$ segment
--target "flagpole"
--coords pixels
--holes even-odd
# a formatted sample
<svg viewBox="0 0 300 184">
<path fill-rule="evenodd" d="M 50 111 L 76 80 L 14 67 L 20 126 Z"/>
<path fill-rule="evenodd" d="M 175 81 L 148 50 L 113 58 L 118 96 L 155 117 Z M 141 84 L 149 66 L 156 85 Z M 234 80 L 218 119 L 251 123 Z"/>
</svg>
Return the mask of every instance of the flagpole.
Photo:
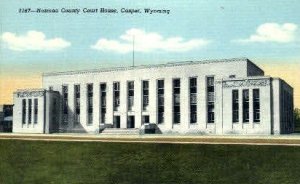
<svg viewBox="0 0 300 184">
<path fill-rule="evenodd" d="M 134 53 L 135 55 L 134 50 L 135 38 L 133 34 L 133 51 L 132 53 L 133 65 L 132 65 L 134 68 L 135 64 L 134 58 L 135 60 L 134 56 L 135 57 Z"/>
</svg>

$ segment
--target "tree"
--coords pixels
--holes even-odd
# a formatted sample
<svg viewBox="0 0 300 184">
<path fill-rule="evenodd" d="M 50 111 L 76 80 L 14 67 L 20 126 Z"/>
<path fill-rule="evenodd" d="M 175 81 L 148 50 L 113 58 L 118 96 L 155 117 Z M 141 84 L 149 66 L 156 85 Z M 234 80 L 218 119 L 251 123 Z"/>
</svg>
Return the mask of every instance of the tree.
<svg viewBox="0 0 300 184">
<path fill-rule="evenodd" d="M 295 128 L 295 132 L 300 132 L 300 109 L 299 108 L 295 108 L 294 111 L 294 118 Z"/>
</svg>

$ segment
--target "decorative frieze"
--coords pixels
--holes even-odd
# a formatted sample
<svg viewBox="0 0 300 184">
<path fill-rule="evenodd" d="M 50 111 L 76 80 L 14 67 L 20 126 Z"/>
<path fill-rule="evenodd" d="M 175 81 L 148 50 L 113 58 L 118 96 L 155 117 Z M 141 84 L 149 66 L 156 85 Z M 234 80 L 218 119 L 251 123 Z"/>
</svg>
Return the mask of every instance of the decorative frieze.
<svg viewBox="0 0 300 184">
<path fill-rule="evenodd" d="M 223 81 L 223 88 L 241 87 L 252 87 L 259 86 L 257 87 L 262 86 L 269 86 L 270 84 L 270 79 L 247 79 L 245 80 L 235 80 L 227 81 Z"/>
<path fill-rule="evenodd" d="M 40 97 L 44 96 L 44 91 L 20 91 L 22 92 L 17 92 L 17 96 L 18 98 L 31 97 Z"/>
</svg>

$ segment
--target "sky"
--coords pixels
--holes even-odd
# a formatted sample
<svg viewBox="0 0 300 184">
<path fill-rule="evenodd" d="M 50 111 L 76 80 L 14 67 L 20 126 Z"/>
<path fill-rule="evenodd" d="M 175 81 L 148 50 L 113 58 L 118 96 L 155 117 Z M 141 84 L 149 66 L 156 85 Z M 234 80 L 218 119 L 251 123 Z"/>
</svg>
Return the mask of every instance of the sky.
<svg viewBox="0 0 300 184">
<path fill-rule="evenodd" d="M 0 6 L 0 103 L 12 103 L 12 92 L 18 88 L 41 87 L 41 76 L 42 72 L 88 69 L 116 66 L 128 66 L 132 64 L 132 43 L 135 42 L 135 65 L 164 63 L 169 62 L 243 57 L 247 57 L 265 70 L 266 74 L 276 77 L 281 77 L 292 85 L 295 90 L 295 105 L 300 108 L 300 82 L 297 74 L 300 68 L 300 1 L 296 0 L 285 1 L 281 0 L 274 1 L 268 0 L 263 1 L 255 0 L 198 1 L 194 0 L 184 1 L 167 0 L 163 1 L 136 1 L 132 0 L 120 1 L 74 1 L 64 0 L 60 1 L 46 0 L 38 0 L 16 1 L 2 0 Z M 83 8 L 92 9 L 98 9 L 102 8 L 115 9 L 119 13 L 84 13 Z M 23 13 L 27 7 L 32 10 L 43 9 L 57 9 L 59 13 Z M 165 13 L 144 13 L 144 9 L 159 10 L 169 10 L 169 14 Z M 141 13 L 121 13 L 122 8 L 127 9 L 139 9 Z M 68 10 L 75 9 L 80 9 L 80 13 L 62 13 L 62 9 Z"/>
</svg>

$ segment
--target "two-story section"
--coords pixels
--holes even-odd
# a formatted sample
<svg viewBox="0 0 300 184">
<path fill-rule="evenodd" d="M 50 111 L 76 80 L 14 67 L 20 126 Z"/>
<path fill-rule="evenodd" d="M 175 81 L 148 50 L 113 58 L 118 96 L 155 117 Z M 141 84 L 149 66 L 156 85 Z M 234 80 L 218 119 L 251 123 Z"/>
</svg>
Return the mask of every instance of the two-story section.
<svg viewBox="0 0 300 184">
<path fill-rule="evenodd" d="M 23 90 L 19 90 L 14 92 L 13 96 L 14 100 L 13 113 L 14 113 L 13 120 L 13 133 L 48 133 L 57 132 L 59 127 L 59 122 L 58 120 L 60 108 L 60 94 L 51 90 L 37 89 L 25 89 Z"/>
</svg>

